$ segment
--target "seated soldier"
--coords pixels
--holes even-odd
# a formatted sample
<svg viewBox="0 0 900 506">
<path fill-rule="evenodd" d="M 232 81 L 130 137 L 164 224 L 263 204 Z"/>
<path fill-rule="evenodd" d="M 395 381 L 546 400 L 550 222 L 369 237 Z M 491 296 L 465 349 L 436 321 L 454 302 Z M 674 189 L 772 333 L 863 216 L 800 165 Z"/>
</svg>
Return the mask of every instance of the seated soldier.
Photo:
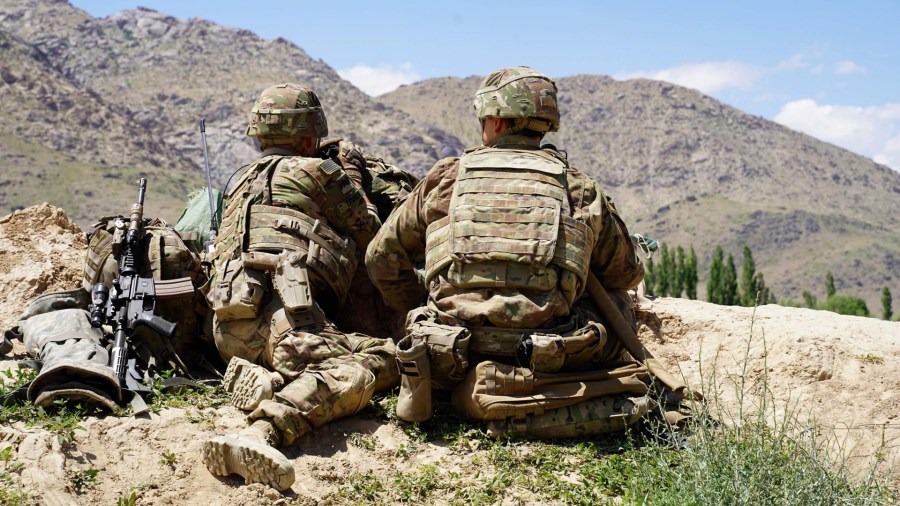
<svg viewBox="0 0 900 506">
<path fill-rule="evenodd" d="M 621 429 L 648 413 L 646 370 L 638 364 L 618 362 L 624 358 L 621 342 L 608 336 L 604 322 L 584 291 L 592 275 L 614 294 L 620 310 L 634 324 L 631 301 L 625 292 L 641 282 L 644 271 L 616 209 L 594 180 L 572 167 L 563 152 L 541 144 L 544 134 L 559 129 L 556 84 L 528 67 L 511 67 L 494 72 L 484 80 L 475 97 L 475 109 L 482 126 L 484 146 L 470 149 L 461 157 L 441 159 L 401 205 L 395 209 L 368 248 L 366 263 L 372 280 L 395 310 L 408 311 L 406 336 L 397 347 L 402 376 L 397 415 L 411 422 L 431 418 L 431 387 L 452 391 L 453 408 L 459 415 L 489 421 L 489 430 L 541 436 L 569 436 Z M 416 270 L 416 259 L 425 256 L 424 274 Z"/>
<path fill-rule="evenodd" d="M 240 474 L 248 482 L 262 482 L 283 491 L 291 486 L 295 475 L 290 461 L 274 447 L 289 445 L 317 426 L 364 409 L 374 392 L 394 387 L 398 380 L 393 341 L 359 334 L 344 334 L 327 317 L 324 309 L 340 307 L 347 296 L 360 257 L 381 223 L 361 188 L 343 167 L 344 160 L 317 156 L 321 138 L 328 134 L 325 114 L 316 94 L 305 86 L 288 83 L 264 89 L 253 107 L 247 134 L 260 140 L 261 158 L 249 165 L 234 185 L 226 190 L 222 227 L 210 254 L 214 268 L 206 295 L 214 314 L 213 333 L 219 352 L 229 364 L 223 381 L 236 407 L 248 411 L 251 425 L 241 433 L 213 438 L 203 445 L 203 458 L 210 471 L 219 475 Z"/>
</svg>

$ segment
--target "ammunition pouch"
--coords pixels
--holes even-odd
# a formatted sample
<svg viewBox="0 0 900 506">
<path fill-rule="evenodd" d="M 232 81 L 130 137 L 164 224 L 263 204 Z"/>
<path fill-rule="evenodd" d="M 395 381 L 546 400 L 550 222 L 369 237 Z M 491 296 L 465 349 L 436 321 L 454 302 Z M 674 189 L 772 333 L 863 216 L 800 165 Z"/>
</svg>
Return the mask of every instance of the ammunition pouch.
<svg viewBox="0 0 900 506">
<path fill-rule="evenodd" d="M 533 371 L 551 373 L 563 370 L 576 370 L 588 364 L 599 362 L 602 358 L 608 339 L 605 327 L 592 321 L 568 335 L 562 335 L 537 332 L 530 335 L 523 334 L 521 339 L 516 348 L 517 358 L 520 364 L 528 364 Z"/>
<path fill-rule="evenodd" d="M 589 364 L 602 362 L 605 358 L 608 339 L 608 334 L 603 326 L 593 321 L 584 322 L 580 317 L 573 317 L 563 324 L 549 329 L 519 329 L 484 326 L 470 328 L 472 337 L 468 352 L 474 356 L 488 358 L 514 359 L 518 364 L 527 366 L 538 372 L 556 372 L 562 370 L 576 370 Z"/>
<path fill-rule="evenodd" d="M 227 261 L 222 269 L 214 276 L 212 285 L 208 294 L 209 302 L 219 321 L 227 321 L 241 319 L 249 319 L 257 317 L 267 285 L 264 271 L 245 267 L 243 260 L 239 258 Z"/>
</svg>

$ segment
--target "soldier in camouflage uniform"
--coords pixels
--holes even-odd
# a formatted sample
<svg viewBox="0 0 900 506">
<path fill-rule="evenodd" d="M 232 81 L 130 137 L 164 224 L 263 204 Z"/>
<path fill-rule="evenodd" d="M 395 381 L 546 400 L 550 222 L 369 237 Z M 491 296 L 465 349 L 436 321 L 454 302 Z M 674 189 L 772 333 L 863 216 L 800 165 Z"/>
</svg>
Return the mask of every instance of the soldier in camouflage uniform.
<svg viewBox="0 0 900 506">
<path fill-rule="evenodd" d="M 203 445 L 203 459 L 213 474 L 241 474 L 247 482 L 262 482 L 284 491 L 295 481 L 292 465 L 275 447 L 289 445 L 315 427 L 363 409 L 374 392 L 394 387 L 398 380 L 393 341 L 359 334 L 343 334 L 325 315 L 344 302 L 356 270 L 357 260 L 381 225 L 375 207 L 369 204 L 360 184 L 364 168 L 352 163 L 364 159 L 351 145 L 338 143 L 334 156 L 318 157 L 320 139 L 328 134 L 324 111 L 315 93 L 307 87 L 288 83 L 264 89 L 253 107 L 247 134 L 258 139 L 263 153 L 226 192 L 227 205 L 211 257 L 215 268 L 206 294 L 214 314 L 213 331 L 217 347 L 225 360 L 230 360 L 223 382 L 237 408 L 249 411 L 250 426 L 239 434 L 215 437 Z"/>
<path fill-rule="evenodd" d="M 475 108 L 482 125 L 484 146 L 467 150 L 464 156 L 440 160 L 384 224 L 367 250 L 366 263 L 370 276 L 389 304 L 399 311 L 408 311 L 406 337 L 397 345 L 402 377 L 397 415 L 410 422 L 431 418 L 431 387 L 452 391 L 454 409 L 460 415 L 490 421 L 489 429 L 541 436 L 567 436 L 616 430 L 647 413 L 645 369 L 632 363 L 616 369 L 609 364 L 623 357 L 619 341 L 608 338 L 602 319 L 584 293 L 589 271 L 613 294 L 622 311 L 635 321 L 626 291 L 641 282 L 644 271 L 616 209 L 594 180 L 570 166 L 563 152 L 539 145 L 545 133 L 558 130 L 559 120 L 555 82 L 527 67 L 511 67 L 494 72 L 485 79 L 475 97 Z M 416 269 L 421 258 L 425 258 L 424 272 Z"/>
</svg>

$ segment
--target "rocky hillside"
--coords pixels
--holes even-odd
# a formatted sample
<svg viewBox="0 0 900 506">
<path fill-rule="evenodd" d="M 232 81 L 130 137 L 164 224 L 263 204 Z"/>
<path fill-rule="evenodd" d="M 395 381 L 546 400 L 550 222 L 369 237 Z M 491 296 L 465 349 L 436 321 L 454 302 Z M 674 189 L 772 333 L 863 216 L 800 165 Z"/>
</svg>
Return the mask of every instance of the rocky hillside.
<svg viewBox="0 0 900 506">
<path fill-rule="evenodd" d="M 880 310 L 879 294 L 885 285 L 900 291 L 900 174 L 861 156 L 736 109 L 696 91 L 668 83 L 642 79 L 619 81 L 603 76 L 582 75 L 558 79 L 562 117 L 562 131 L 549 139 L 567 152 L 573 164 L 595 177 L 617 202 L 632 231 L 654 236 L 672 245 L 694 245 L 705 271 L 716 243 L 734 253 L 739 263 L 743 243 L 751 246 L 757 265 L 779 297 L 799 298 L 805 288 L 824 297 L 824 275 L 829 270 L 834 273 L 838 291 L 863 297 L 873 312 Z M 383 102 L 452 133 L 470 145 L 480 144 L 471 103 L 480 77 L 432 79 L 409 85 L 378 98 Z"/>
<path fill-rule="evenodd" d="M 0 88 L 4 109 L 18 107 L 25 127 L 7 121 L 0 128 L 0 150 L 21 156 L 52 158 L 56 153 L 88 167 L 72 168 L 97 185 L 96 171 L 119 178 L 126 167 L 161 168 L 146 173 L 164 178 L 160 181 L 151 178 L 151 189 L 177 193 L 182 200 L 188 188 L 204 184 L 198 127 L 199 118 L 206 117 L 211 164 L 221 185 L 235 169 L 252 160 L 256 152 L 252 141 L 244 135 L 249 108 L 260 90 L 276 82 L 299 81 L 311 85 L 319 94 L 326 108 L 332 136 L 344 136 L 368 148 L 368 152 L 394 161 L 412 171 L 423 173 L 439 156 L 441 149 L 460 150 L 461 142 L 438 128 L 417 124 L 404 113 L 374 101 L 340 77 L 331 67 L 284 39 L 265 40 L 248 31 L 221 26 L 202 19 L 181 20 L 147 9 L 128 10 L 99 20 L 61 0 L 0 0 L 0 30 L 4 41 Z M 53 159 L 29 164 L 10 162 L 0 184 L 26 186 L 28 165 L 55 171 L 59 160 Z M 24 189 L 6 193 L 2 204 L 6 210 L 35 203 L 35 194 Z M 55 186 L 44 186 L 45 199 L 68 206 Z M 134 197 L 107 203 L 103 212 L 118 212 Z M 95 211 L 73 213 L 82 224 L 98 215 Z M 63 141 L 46 131 L 52 125 L 66 132 Z M 177 208 L 163 210 L 164 217 L 177 218 Z M 67 93 L 60 97 L 48 90 L 63 87 Z M 147 202 L 159 196 L 151 192 Z M 37 73 L 24 71 L 36 67 Z"/>
</svg>

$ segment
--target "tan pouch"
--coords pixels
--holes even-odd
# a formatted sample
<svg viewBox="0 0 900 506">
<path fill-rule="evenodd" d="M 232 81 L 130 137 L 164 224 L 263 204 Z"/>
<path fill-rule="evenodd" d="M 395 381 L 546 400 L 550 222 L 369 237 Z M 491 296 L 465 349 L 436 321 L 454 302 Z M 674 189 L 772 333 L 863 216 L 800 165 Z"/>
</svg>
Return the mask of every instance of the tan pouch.
<svg viewBox="0 0 900 506">
<path fill-rule="evenodd" d="M 209 294 L 210 303 L 219 321 L 227 321 L 239 319 L 249 319 L 257 316 L 266 288 L 266 281 L 264 272 L 257 270 L 244 268 L 241 259 L 233 259 L 228 261 L 222 274 L 215 277 L 214 282 Z"/>
<path fill-rule="evenodd" d="M 468 350 L 471 334 L 467 328 L 440 324 L 426 320 L 413 323 L 409 328 L 409 338 L 413 343 L 426 342 L 430 363 L 431 383 L 434 388 L 449 390 L 465 378 L 468 367 Z"/>
<path fill-rule="evenodd" d="M 278 263 L 273 276 L 273 284 L 280 297 L 286 311 L 290 313 L 303 312 L 312 310 L 313 301 L 310 290 L 306 261 L 306 253 L 297 251 L 282 257 Z"/>
<path fill-rule="evenodd" d="M 546 410 L 543 414 L 528 416 L 523 419 L 508 419 L 488 422 L 488 433 L 492 435 L 503 435 L 526 436 L 542 438 L 573 438 L 621 431 L 647 414 L 651 408 L 648 396 L 633 396 L 626 394 L 616 394 L 592 398 L 564 407 Z"/>
<path fill-rule="evenodd" d="M 397 416 L 402 420 L 409 422 L 421 422 L 430 419 L 433 415 L 430 365 L 427 344 L 421 341 L 413 343 L 409 336 L 407 336 L 397 344 L 397 361 L 400 374 L 400 388 L 397 404 Z"/>
<path fill-rule="evenodd" d="M 646 369 L 635 363 L 628 363 L 613 369 L 568 373 L 536 373 L 528 369 L 492 361 L 486 361 L 480 363 L 466 375 L 466 379 L 453 389 L 452 402 L 455 413 L 466 418 L 481 420 L 503 420 L 509 418 L 521 420 L 530 415 L 539 415 L 548 410 L 564 407 L 593 398 L 616 394 L 645 395 L 649 390 L 644 380 L 648 377 Z"/>
</svg>

